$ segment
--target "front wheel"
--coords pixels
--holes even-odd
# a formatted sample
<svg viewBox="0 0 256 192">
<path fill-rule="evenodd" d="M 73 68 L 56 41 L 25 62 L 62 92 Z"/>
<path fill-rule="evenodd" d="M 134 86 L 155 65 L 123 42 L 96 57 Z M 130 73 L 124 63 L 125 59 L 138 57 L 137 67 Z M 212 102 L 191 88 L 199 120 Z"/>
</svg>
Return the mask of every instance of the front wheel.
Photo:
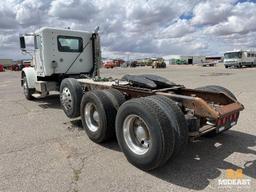
<svg viewBox="0 0 256 192">
<path fill-rule="evenodd" d="M 29 88 L 28 85 L 27 79 L 26 76 L 24 76 L 23 81 L 23 88 L 24 94 L 27 100 L 32 100 L 35 98 L 31 95 L 34 93 L 34 89 Z"/>
</svg>

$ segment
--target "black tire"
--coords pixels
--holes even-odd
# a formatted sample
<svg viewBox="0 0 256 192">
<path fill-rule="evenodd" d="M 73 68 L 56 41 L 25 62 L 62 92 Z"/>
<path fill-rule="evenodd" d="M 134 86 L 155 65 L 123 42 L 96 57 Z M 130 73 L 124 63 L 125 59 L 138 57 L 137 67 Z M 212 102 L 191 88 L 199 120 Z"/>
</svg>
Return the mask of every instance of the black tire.
<svg viewBox="0 0 256 192">
<path fill-rule="evenodd" d="M 237 100 L 237 99 L 233 93 L 229 90 L 228 89 L 221 86 L 215 85 L 209 85 L 207 86 L 196 88 L 198 90 L 207 91 L 219 93 L 222 92 L 226 94 L 232 98 L 236 100 Z"/>
<path fill-rule="evenodd" d="M 158 103 L 168 116 L 169 120 L 169 125 L 173 128 L 175 136 L 175 142 L 173 156 L 177 155 L 181 150 L 185 148 L 185 147 L 188 142 L 188 128 L 187 123 L 185 117 L 183 113 L 177 104 L 172 100 L 164 96 L 157 95 L 153 96 L 147 97 Z"/>
<path fill-rule="evenodd" d="M 151 100 L 147 98 L 140 98 L 136 99 L 132 99 L 126 102 L 119 108 L 116 119 L 116 134 L 119 145 L 121 149 L 130 163 L 139 168 L 146 171 L 151 170 L 164 165 L 172 154 L 174 149 L 175 139 L 174 132 L 173 128 L 169 124 L 169 120 L 167 115 L 158 103 Z M 146 152 L 142 154 L 139 154 L 135 152 L 130 148 L 125 139 L 123 125 L 129 116 L 137 116 L 143 120 L 147 126 L 148 134 L 151 138 L 150 143 Z"/>
<path fill-rule="evenodd" d="M 24 76 L 23 79 L 23 87 L 25 98 L 28 100 L 32 100 L 35 98 L 31 95 L 35 92 L 35 89 L 28 88 L 28 84 L 26 76 Z"/>
<path fill-rule="evenodd" d="M 117 111 L 112 102 L 105 93 L 101 90 L 96 90 L 94 91 L 90 91 L 84 94 L 81 103 L 80 110 L 83 128 L 84 128 L 89 138 L 93 141 L 97 143 L 101 143 L 115 136 L 115 119 Z M 86 106 L 90 104 L 93 104 L 93 106 L 98 113 L 98 122 L 93 120 L 93 116 L 89 115 L 86 116 L 85 111 Z M 92 130 L 91 125 L 86 124 L 89 121 L 85 119 L 87 118 L 91 118 L 91 122 L 98 127 L 96 128 L 98 129 Z"/>
<path fill-rule="evenodd" d="M 112 88 L 104 90 L 103 91 L 111 101 L 116 110 L 117 112 L 119 108 L 126 100 L 125 95 L 123 93 L 116 89 Z"/>
<path fill-rule="evenodd" d="M 81 84 L 75 79 L 71 78 L 67 78 L 63 80 L 62 81 L 60 87 L 60 100 L 61 106 L 67 117 L 71 118 L 75 118 L 80 116 L 80 105 L 83 94 L 83 92 Z"/>
</svg>

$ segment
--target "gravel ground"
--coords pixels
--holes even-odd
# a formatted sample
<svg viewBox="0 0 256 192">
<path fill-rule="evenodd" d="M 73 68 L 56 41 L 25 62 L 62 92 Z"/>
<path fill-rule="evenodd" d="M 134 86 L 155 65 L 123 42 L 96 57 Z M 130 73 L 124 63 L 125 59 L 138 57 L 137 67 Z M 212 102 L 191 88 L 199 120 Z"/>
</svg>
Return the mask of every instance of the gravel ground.
<svg viewBox="0 0 256 192">
<path fill-rule="evenodd" d="M 116 141 L 109 142 L 102 145 L 96 144 L 90 141 L 81 127 L 80 119 L 69 120 L 59 106 L 58 95 L 52 95 L 46 98 L 33 101 L 28 101 L 24 98 L 19 79 L 20 72 L 6 72 L 0 73 L 0 192 L 7 191 L 30 191 L 40 191 L 59 192 L 70 191 L 74 192 L 81 191 L 150 191 L 154 192 L 175 191 L 255 191 L 256 187 L 256 128 L 255 124 L 256 116 L 256 91 L 255 87 L 256 79 L 256 68 L 238 69 L 225 69 L 221 66 L 206 68 L 195 66 L 170 66 L 166 69 L 152 69 L 148 67 L 103 69 L 101 71 L 102 76 L 110 76 L 117 78 L 125 74 L 133 74 L 154 73 L 191 88 L 212 84 L 222 85 L 233 91 L 245 108 L 241 115 L 237 126 L 215 138 L 202 138 L 188 145 L 184 151 L 162 168 L 149 172 L 144 172 L 132 166 L 126 159 L 120 150 Z M 226 178 L 226 169 L 243 169 L 243 179 L 250 180 L 250 185 L 242 186 L 219 186 L 218 181 Z"/>
</svg>

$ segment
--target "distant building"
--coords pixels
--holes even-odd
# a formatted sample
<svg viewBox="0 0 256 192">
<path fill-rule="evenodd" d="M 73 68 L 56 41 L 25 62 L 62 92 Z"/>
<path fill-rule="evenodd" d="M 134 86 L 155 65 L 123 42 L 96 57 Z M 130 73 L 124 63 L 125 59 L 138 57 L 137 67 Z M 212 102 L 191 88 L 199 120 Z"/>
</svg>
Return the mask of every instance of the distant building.
<svg viewBox="0 0 256 192">
<path fill-rule="evenodd" d="M 167 65 L 168 64 L 197 64 L 204 63 L 206 60 L 206 56 L 190 56 L 174 55 L 168 55 L 163 57 Z"/>
<path fill-rule="evenodd" d="M 4 67 L 8 67 L 12 65 L 13 64 L 13 60 L 11 59 L 0 59 L 0 65 L 1 63 Z"/>
</svg>

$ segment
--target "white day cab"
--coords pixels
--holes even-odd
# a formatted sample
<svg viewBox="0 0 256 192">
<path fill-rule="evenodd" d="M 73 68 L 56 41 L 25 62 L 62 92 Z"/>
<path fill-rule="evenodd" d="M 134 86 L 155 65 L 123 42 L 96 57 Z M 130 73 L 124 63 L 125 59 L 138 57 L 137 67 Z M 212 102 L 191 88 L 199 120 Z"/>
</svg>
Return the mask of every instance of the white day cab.
<svg viewBox="0 0 256 192">
<path fill-rule="evenodd" d="M 41 97 L 48 95 L 50 91 L 60 91 L 60 84 L 62 80 L 68 77 L 78 78 L 84 76 L 93 78 L 98 75 L 98 68 L 100 60 L 100 41 L 97 32 L 93 33 L 64 29 L 46 28 L 42 28 L 34 33 L 27 34 L 20 36 L 21 51 L 32 54 L 32 67 L 24 68 L 22 71 L 21 83 L 24 88 L 24 92 L 27 99 L 31 99 L 39 94 Z M 34 49 L 31 51 L 26 50 L 25 37 L 28 36 L 33 36 L 34 40 Z"/>
</svg>

